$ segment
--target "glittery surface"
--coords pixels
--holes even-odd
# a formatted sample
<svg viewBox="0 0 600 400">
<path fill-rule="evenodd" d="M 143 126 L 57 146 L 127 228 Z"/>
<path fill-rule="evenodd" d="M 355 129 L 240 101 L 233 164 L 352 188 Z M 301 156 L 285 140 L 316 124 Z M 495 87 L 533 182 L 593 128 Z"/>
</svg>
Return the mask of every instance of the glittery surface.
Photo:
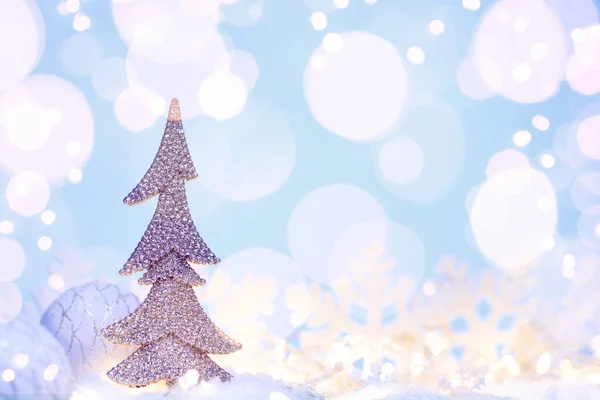
<svg viewBox="0 0 600 400">
<path fill-rule="evenodd" d="M 169 115 L 162 141 L 157 154 L 151 166 L 139 183 L 124 200 L 125 203 L 131 205 L 137 204 L 147 200 L 160 193 L 173 179 L 177 174 L 181 174 L 185 180 L 190 180 L 195 179 L 198 175 L 190 155 L 186 140 L 180 113 L 179 108 L 179 104 L 175 98 L 169 110 Z"/>
<path fill-rule="evenodd" d="M 144 274 L 143 277 L 138 280 L 138 283 L 142 285 L 151 285 L 157 282 L 158 280 L 168 278 L 173 278 L 187 284 L 194 286 L 199 286 L 203 285 L 207 282 L 197 274 L 185 260 L 184 258 L 174 251 L 171 252 L 154 264 L 152 264 Z"/>
<path fill-rule="evenodd" d="M 178 101 L 172 100 L 167 126 L 159 152 L 143 180 L 124 201 L 129 204 L 136 204 L 158 193 L 159 197 L 157 208 L 149 226 L 135 250 L 120 272 L 123 276 L 146 270 L 139 283 L 152 286 L 149 295 L 135 311 L 123 319 L 102 329 L 102 335 L 113 343 L 141 345 L 139 349 L 107 373 L 114 382 L 138 388 L 165 379 L 170 387 L 190 370 L 196 370 L 201 380 L 209 380 L 217 376 L 222 381 L 229 381 L 232 376 L 209 358 L 208 354 L 228 354 L 239 350 L 241 346 L 215 326 L 199 304 L 193 286 L 203 285 L 205 281 L 193 270 L 188 261 L 199 264 L 215 264 L 220 262 L 204 242 L 197 231 L 190 214 L 185 191 L 185 181 L 196 174 L 185 142 Z"/>
<path fill-rule="evenodd" d="M 178 174 L 159 196 L 158 206 L 152 219 L 138 246 L 120 272 L 123 275 L 129 275 L 147 268 L 173 250 L 177 252 L 187 260 L 199 264 L 214 264 L 221 262 L 208 247 L 198 233 L 190 214 L 185 191 L 185 179 Z"/>
<path fill-rule="evenodd" d="M 101 333 L 112 342 L 126 344 L 142 344 L 155 341 L 167 334 L 172 333 L 188 344 L 198 348 L 209 354 L 228 354 L 238 350 L 242 347 L 218 329 L 208 317 L 198 302 L 196 295 L 190 284 L 183 283 L 172 278 L 167 278 L 154 284 L 148 296 L 140 306 L 131 314 L 122 320 L 105 328 Z"/>
<path fill-rule="evenodd" d="M 184 375 L 190 370 L 195 369 L 199 374 L 199 380 L 208 380 L 217 377 L 223 382 L 229 381 L 232 376 L 220 367 L 203 352 L 185 343 L 175 335 L 169 333 L 156 341 L 142 346 L 130 356 L 108 372 L 108 377 L 118 383 L 134 387 L 142 387 L 165 379 L 170 387 L 175 385 L 180 377 Z"/>
</svg>

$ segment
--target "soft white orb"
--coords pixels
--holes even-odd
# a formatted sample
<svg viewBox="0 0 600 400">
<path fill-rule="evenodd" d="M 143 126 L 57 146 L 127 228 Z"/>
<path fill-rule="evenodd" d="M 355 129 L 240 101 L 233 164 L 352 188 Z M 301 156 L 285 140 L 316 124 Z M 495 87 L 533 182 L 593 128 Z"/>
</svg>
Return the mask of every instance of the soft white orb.
<svg viewBox="0 0 600 400">
<path fill-rule="evenodd" d="M 334 0 L 334 4 L 336 8 L 340 9 L 344 9 L 348 7 L 349 1 L 350 0 Z"/>
<path fill-rule="evenodd" d="M 344 45 L 344 40 L 342 36 L 338 34 L 334 33 L 328 33 L 323 37 L 322 45 L 324 49 L 330 52 L 338 52 L 342 50 Z"/>
<path fill-rule="evenodd" d="M 430 32 L 434 35 L 439 35 L 443 33 L 445 29 L 445 26 L 442 20 L 434 20 L 430 22 L 429 27 Z"/>
<path fill-rule="evenodd" d="M 550 124 L 549 120 L 545 117 L 541 115 L 535 115 L 532 120 L 532 126 L 541 131 L 545 131 L 549 129 L 550 125 Z"/>
<path fill-rule="evenodd" d="M 56 217 L 55 213 L 51 210 L 45 210 L 41 215 L 40 217 L 43 224 L 44 223 L 45 225 L 49 225 L 51 224 L 55 221 Z"/>
<path fill-rule="evenodd" d="M 2 259 L 2 263 L 0 263 L 0 282 L 9 282 L 19 278 L 26 265 L 26 258 L 25 253 L 19 242 L 9 238 L 0 238 L 0 252 Z"/>
<path fill-rule="evenodd" d="M 579 124 L 576 135 L 576 140 L 580 151 L 586 156 L 595 160 L 600 160 L 600 115 L 596 115 L 586 119 Z"/>
<path fill-rule="evenodd" d="M 312 61 L 307 67 L 304 74 L 304 94 L 314 117 L 327 129 L 350 140 L 362 142 L 374 140 L 386 134 L 397 123 L 403 111 L 406 99 L 406 79 L 403 62 L 396 48 L 390 43 L 382 38 L 371 33 L 358 31 L 345 33 L 340 36 L 343 45 L 339 51 L 333 51 L 326 41 L 313 53 L 313 57 L 323 57 L 316 65 L 324 67 L 318 70 Z"/>
<path fill-rule="evenodd" d="M 540 164 L 545 168 L 551 168 L 555 165 L 556 161 L 555 157 L 550 154 L 542 154 L 540 158 Z"/>
<path fill-rule="evenodd" d="M 71 169 L 68 174 L 68 178 L 71 183 L 76 183 L 74 184 L 81 182 L 83 177 L 83 174 L 81 169 Z"/>
<path fill-rule="evenodd" d="M 423 64 L 425 60 L 425 55 L 423 51 L 420 47 L 414 46 L 410 47 L 409 47 L 407 51 L 406 56 L 409 62 L 413 64 L 418 65 Z"/>
<path fill-rule="evenodd" d="M 492 175 L 478 191 L 470 212 L 470 218 L 473 234 L 481 252 L 505 272 L 519 274 L 525 272 L 545 250 L 544 242 L 555 235 L 557 219 L 556 200 L 553 186 L 545 174 L 530 168 L 514 168 Z"/>
<path fill-rule="evenodd" d="M 0 53 L 4 60 L 0 69 L 0 91 L 5 89 L 17 83 L 31 72 L 37 64 L 45 46 L 45 29 L 44 22 L 36 1 L 22 0 L 0 1 Z"/>
<path fill-rule="evenodd" d="M 90 18 L 86 15 L 81 13 L 77 13 L 74 17 L 73 22 L 73 28 L 77 31 L 82 32 L 86 30 L 91 26 L 91 22 Z"/>
<path fill-rule="evenodd" d="M 50 196 L 50 189 L 46 181 L 43 176 L 36 172 L 26 171 L 13 175 L 9 181 L 6 190 L 6 198 L 8 203 L 12 210 L 21 215 L 26 216 L 33 216 L 43 211 L 47 206 Z"/>
<path fill-rule="evenodd" d="M 46 236 L 42 236 L 38 241 L 38 246 L 42 251 L 46 251 L 50 249 L 52 245 L 52 240 L 50 237 Z"/>
<path fill-rule="evenodd" d="M 209 116 L 219 120 L 224 120 L 238 115 L 243 109 L 246 103 L 248 94 L 248 90 L 244 82 L 239 76 L 229 73 L 216 73 L 205 79 L 200 86 L 198 92 L 198 100 L 202 111 Z"/>
<path fill-rule="evenodd" d="M 474 11 L 479 9 L 481 5 L 480 0 L 462 0 L 462 4 L 465 9 L 469 10 Z"/>
<path fill-rule="evenodd" d="M 524 147 L 528 145 L 531 141 L 532 137 L 530 132 L 526 130 L 521 130 L 516 132 L 513 136 L 513 142 L 516 146 L 520 147 Z"/>
<path fill-rule="evenodd" d="M 322 30 L 326 28 L 327 24 L 327 16 L 322 12 L 316 12 L 311 15 L 311 21 L 312 25 L 315 30 Z"/>
<path fill-rule="evenodd" d="M 0 221 L 0 233 L 7 235 L 12 233 L 14 230 L 14 224 L 13 222 L 8 220 L 3 220 L 5 221 Z"/>
</svg>

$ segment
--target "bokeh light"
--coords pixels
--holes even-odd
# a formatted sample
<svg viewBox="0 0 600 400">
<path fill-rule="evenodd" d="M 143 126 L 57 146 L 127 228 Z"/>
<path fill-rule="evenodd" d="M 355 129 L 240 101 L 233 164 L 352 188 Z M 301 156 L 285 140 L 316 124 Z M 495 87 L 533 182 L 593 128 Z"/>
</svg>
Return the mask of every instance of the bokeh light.
<svg viewBox="0 0 600 400">
<path fill-rule="evenodd" d="M 530 132 L 526 130 L 518 130 L 513 136 L 513 143 L 518 147 L 524 147 L 528 145 L 531 141 L 532 137 Z"/>
<path fill-rule="evenodd" d="M 327 24 L 327 16 L 322 12 L 316 12 L 311 15 L 311 21 L 312 25 L 315 30 L 322 30 L 326 28 Z"/>
<path fill-rule="evenodd" d="M 9 63 L 4 62 L 0 71 L 0 91 L 16 84 L 31 72 L 37 64 L 45 46 L 45 27 L 42 17 L 35 1 L 29 0 L 16 0 L 0 4 L 0 54 L 7 55 L 19 55 L 11 58 Z"/>
<path fill-rule="evenodd" d="M 198 95 L 199 90 L 205 79 L 216 73 L 227 73 L 228 63 L 222 62 L 230 54 L 221 36 L 215 31 L 205 32 L 204 43 L 193 59 L 183 61 L 176 63 L 171 63 L 154 62 L 142 57 L 131 50 L 126 57 L 126 71 L 130 87 L 145 87 L 154 92 L 158 96 L 164 99 L 178 98 L 182 106 L 181 112 L 184 119 L 189 119 L 199 115 L 201 111 Z M 162 115 L 166 116 L 166 106 Z"/>
<path fill-rule="evenodd" d="M 45 210 L 41 215 L 41 221 L 46 225 L 50 225 L 54 222 L 56 218 L 56 214 L 51 210 Z"/>
<path fill-rule="evenodd" d="M 63 69 L 68 73 L 77 77 L 83 77 L 91 75 L 98 67 L 103 60 L 105 51 L 102 42 L 94 35 L 87 33 L 78 33 L 71 36 L 64 41 L 60 50 L 59 55 Z"/>
<path fill-rule="evenodd" d="M 308 277 L 321 283 L 328 284 L 328 272 L 323 267 L 328 261 L 335 245 L 341 235 L 356 224 L 367 221 L 385 219 L 385 214 L 380 204 L 372 195 L 352 185 L 338 184 L 318 188 L 310 192 L 301 199 L 294 209 L 288 222 L 287 231 L 288 244 L 293 260 L 299 264 Z"/>
<path fill-rule="evenodd" d="M 410 46 L 406 52 L 406 56 L 409 62 L 413 64 L 418 65 L 423 64 L 425 60 L 425 55 L 423 51 L 420 47 L 414 46 Z"/>
<path fill-rule="evenodd" d="M 544 251 L 544 241 L 554 236 L 557 222 L 557 213 L 555 193 L 550 181 L 542 172 L 529 168 L 512 168 L 491 175 L 477 192 L 470 213 L 471 227 L 480 251 L 505 273 L 518 275 L 528 270 Z"/>
<path fill-rule="evenodd" d="M 2 220 L 4 221 L 0 221 L 0 233 L 7 235 L 11 234 L 14 230 L 14 224 L 12 221 L 6 220 Z"/>
<path fill-rule="evenodd" d="M 91 152 L 94 141 L 94 126 L 92 114 L 87 101 L 83 94 L 72 84 L 58 77 L 49 75 L 38 75 L 26 79 L 20 84 L 0 93 L 0 109 L 2 109 L 3 123 L 0 123 L 0 162 L 4 168 L 10 172 L 29 170 L 37 172 L 44 176 L 49 183 L 56 183 L 64 180 L 70 169 L 83 167 Z M 22 129 L 26 126 L 25 137 L 30 137 L 36 144 L 28 150 L 23 149 L 11 142 L 11 129 Z M 75 156 L 66 157 L 67 145 L 73 142 L 79 142 L 80 152 Z M 40 136 L 35 124 L 45 124 L 40 128 L 46 131 Z M 40 120 L 40 113 L 44 113 L 48 117 Z M 8 115 L 9 124 L 5 123 Z"/>
<path fill-rule="evenodd" d="M 549 120 L 545 117 L 541 115 L 535 115 L 532 120 L 532 126 L 537 129 L 541 131 L 546 131 L 550 128 L 550 124 Z"/>
<path fill-rule="evenodd" d="M 79 32 L 83 32 L 90 28 L 91 24 L 91 20 L 88 16 L 84 14 L 79 12 L 79 13 L 75 14 L 72 25 L 75 30 Z"/>
<path fill-rule="evenodd" d="M 487 164 L 486 173 L 488 180 L 492 175 L 512 169 L 526 169 L 531 166 L 528 157 L 520 151 L 509 149 L 497 153 L 491 157 Z"/>
<path fill-rule="evenodd" d="M 376 161 L 378 176 L 386 187 L 399 197 L 415 202 L 433 202 L 450 187 L 458 175 L 463 165 L 466 151 L 466 141 L 464 129 L 459 115 L 450 105 L 437 102 L 428 103 L 416 104 L 410 108 L 407 116 L 394 138 L 374 146 L 374 154 Z"/>
<path fill-rule="evenodd" d="M 2 254 L 2 264 L 0 264 L 0 282 L 9 282 L 18 279 L 25 267 L 26 261 L 26 256 L 19 242 L 9 238 L 0 238 L 0 254 Z"/>
<path fill-rule="evenodd" d="M 318 122 L 331 131 L 348 139 L 356 141 L 370 141 L 378 138 L 387 133 L 399 119 L 403 111 L 406 98 L 406 79 L 403 62 L 396 48 L 384 39 L 371 33 L 361 31 L 342 33 L 343 46 L 338 52 L 327 51 L 325 43 L 313 53 L 313 59 L 317 56 L 323 57 L 325 67 L 317 71 L 310 63 L 304 72 L 304 93 L 312 113 Z"/>
<path fill-rule="evenodd" d="M 207 115 L 218 120 L 224 120 L 238 115 L 243 109 L 247 100 L 247 89 L 243 80 L 239 76 L 226 72 L 224 73 L 218 73 L 211 75 L 204 80 L 201 84 L 198 91 L 198 98 L 201 110 Z"/>
<path fill-rule="evenodd" d="M 6 198 L 11 209 L 17 213 L 24 216 L 32 216 L 42 212 L 46 207 L 50 198 L 50 189 L 44 177 L 38 173 L 29 171 L 23 171 L 12 176 L 6 189 Z"/>
<path fill-rule="evenodd" d="M 579 124 L 576 136 L 577 143 L 581 152 L 588 157 L 595 160 L 600 160 L 600 115 L 596 115 L 586 119 Z"/>
<path fill-rule="evenodd" d="M 444 32 L 445 28 L 443 21 L 439 20 L 434 20 L 430 22 L 429 27 L 430 32 L 434 35 L 440 35 Z"/>
<path fill-rule="evenodd" d="M 564 75 L 568 48 L 566 40 L 566 33 L 555 11 L 542 0 L 532 0 L 525 3 L 519 0 L 501 0 L 493 5 L 483 18 L 476 32 L 473 46 L 476 63 L 485 83 L 495 92 L 514 101 L 525 103 L 533 103 L 543 101 L 555 94 Z M 532 61 L 532 50 L 535 57 Z"/>
<path fill-rule="evenodd" d="M 38 246 L 40 250 L 45 251 L 49 250 L 52 246 L 52 240 L 50 237 L 46 236 L 42 236 L 38 241 Z"/>
<path fill-rule="evenodd" d="M 19 314 L 23 305 L 23 297 L 17 285 L 11 282 L 0 282 L 0 323 L 8 322 L 16 318 Z"/>
<path fill-rule="evenodd" d="M 116 118 L 120 125 L 129 130 L 136 132 L 144 130 L 152 126 L 155 122 L 158 116 L 162 114 L 166 105 L 166 100 L 159 96 L 150 89 L 142 86 L 136 86 L 132 87 L 128 87 L 121 92 L 117 97 L 114 104 L 114 110 Z"/>
<path fill-rule="evenodd" d="M 600 93 L 600 74 L 597 67 L 600 62 L 600 24 L 595 24 L 575 32 L 574 31 L 573 40 L 575 48 L 567 65 L 566 72 L 567 81 L 573 90 L 585 95 L 592 95 Z"/>
<path fill-rule="evenodd" d="M 188 144 L 201 180 L 207 189 L 226 199 L 237 201 L 252 201 L 271 194 L 280 188 L 287 179 L 295 163 L 296 143 L 295 135 L 286 116 L 277 106 L 253 97 L 248 103 L 241 114 L 225 121 L 220 122 L 206 118 L 200 121 L 197 126 L 188 130 Z"/>
<path fill-rule="evenodd" d="M 259 76 L 259 68 L 253 55 L 249 52 L 237 49 L 229 51 L 226 57 L 226 62 L 228 66 L 228 70 L 233 74 L 241 78 L 248 90 L 254 88 Z"/>
</svg>

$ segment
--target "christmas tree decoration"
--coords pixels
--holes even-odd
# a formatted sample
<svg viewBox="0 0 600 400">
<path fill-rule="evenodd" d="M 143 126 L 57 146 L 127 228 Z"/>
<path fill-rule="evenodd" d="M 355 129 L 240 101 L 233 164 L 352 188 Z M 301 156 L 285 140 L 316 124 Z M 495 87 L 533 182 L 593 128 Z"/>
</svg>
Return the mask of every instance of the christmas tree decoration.
<svg viewBox="0 0 600 400">
<path fill-rule="evenodd" d="M 72 370 L 66 354 L 61 345 L 37 320 L 21 315 L 16 319 L 0 325 L 0 399 L 7 399 L 21 400 L 30 399 L 46 399 L 69 398 L 72 390 Z"/>
<path fill-rule="evenodd" d="M 187 263 L 213 265 L 221 262 L 204 242 L 197 230 L 190 214 L 185 191 L 185 181 L 196 178 L 197 174 L 188 149 L 177 99 L 173 99 L 170 106 L 167 122 L 162 141 L 154 161 L 141 181 L 123 201 L 132 206 L 158 195 L 158 205 L 155 213 L 139 244 L 120 271 L 121 276 L 147 270 L 139 281 L 140 285 L 152 285 L 149 295 L 135 311 L 123 319 L 102 329 L 102 334 L 113 343 L 140 346 L 135 352 L 108 372 L 109 378 L 118 383 L 133 387 L 142 387 L 164 380 L 170 388 L 191 371 L 195 371 L 196 380 L 210 380 L 217 377 L 223 382 L 229 381 L 232 376 L 210 359 L 209 354 L 228 354 L 239 350 L 241 346 L 215 326 L 200 306 L 193 287 L 204 285 L 205 281 Z"/>
<path fill-rule="evenodd" d="M 87 370 L 99 372 L 99 368 L 103 368 L 106 361 L 131 353 L 131 349 L 121 348 L 110 343 L 100 334 L 102 327 L 106 325 L 122 319 L 138 306 L 139 302 L 136 296 L 116 285 L 102 281 L 97 280 L 89 283 L 74 287 L 68 290 L 55 299 L 42 316 L 41 323 L 56 339 L 62 346 L 67 355 L 75 377 L 79 376 L 82 371 Z"/>
</svg>

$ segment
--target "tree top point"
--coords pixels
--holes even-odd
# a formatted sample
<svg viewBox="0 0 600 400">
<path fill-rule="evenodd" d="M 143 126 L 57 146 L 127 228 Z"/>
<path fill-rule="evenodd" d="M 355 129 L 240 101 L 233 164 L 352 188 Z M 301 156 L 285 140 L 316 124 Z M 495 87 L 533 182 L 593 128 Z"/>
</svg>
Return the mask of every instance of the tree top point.
<svg viewBox="0 0 600 400">
<path fill-rule="evenodd" d="M 171 101 L 170 108 L 169 106 L 168 120 L 171 121 L 179 122 L 182 120 L 181 115 L 179 103 L 178 99 L 174 98 Z"/>
</svg>

